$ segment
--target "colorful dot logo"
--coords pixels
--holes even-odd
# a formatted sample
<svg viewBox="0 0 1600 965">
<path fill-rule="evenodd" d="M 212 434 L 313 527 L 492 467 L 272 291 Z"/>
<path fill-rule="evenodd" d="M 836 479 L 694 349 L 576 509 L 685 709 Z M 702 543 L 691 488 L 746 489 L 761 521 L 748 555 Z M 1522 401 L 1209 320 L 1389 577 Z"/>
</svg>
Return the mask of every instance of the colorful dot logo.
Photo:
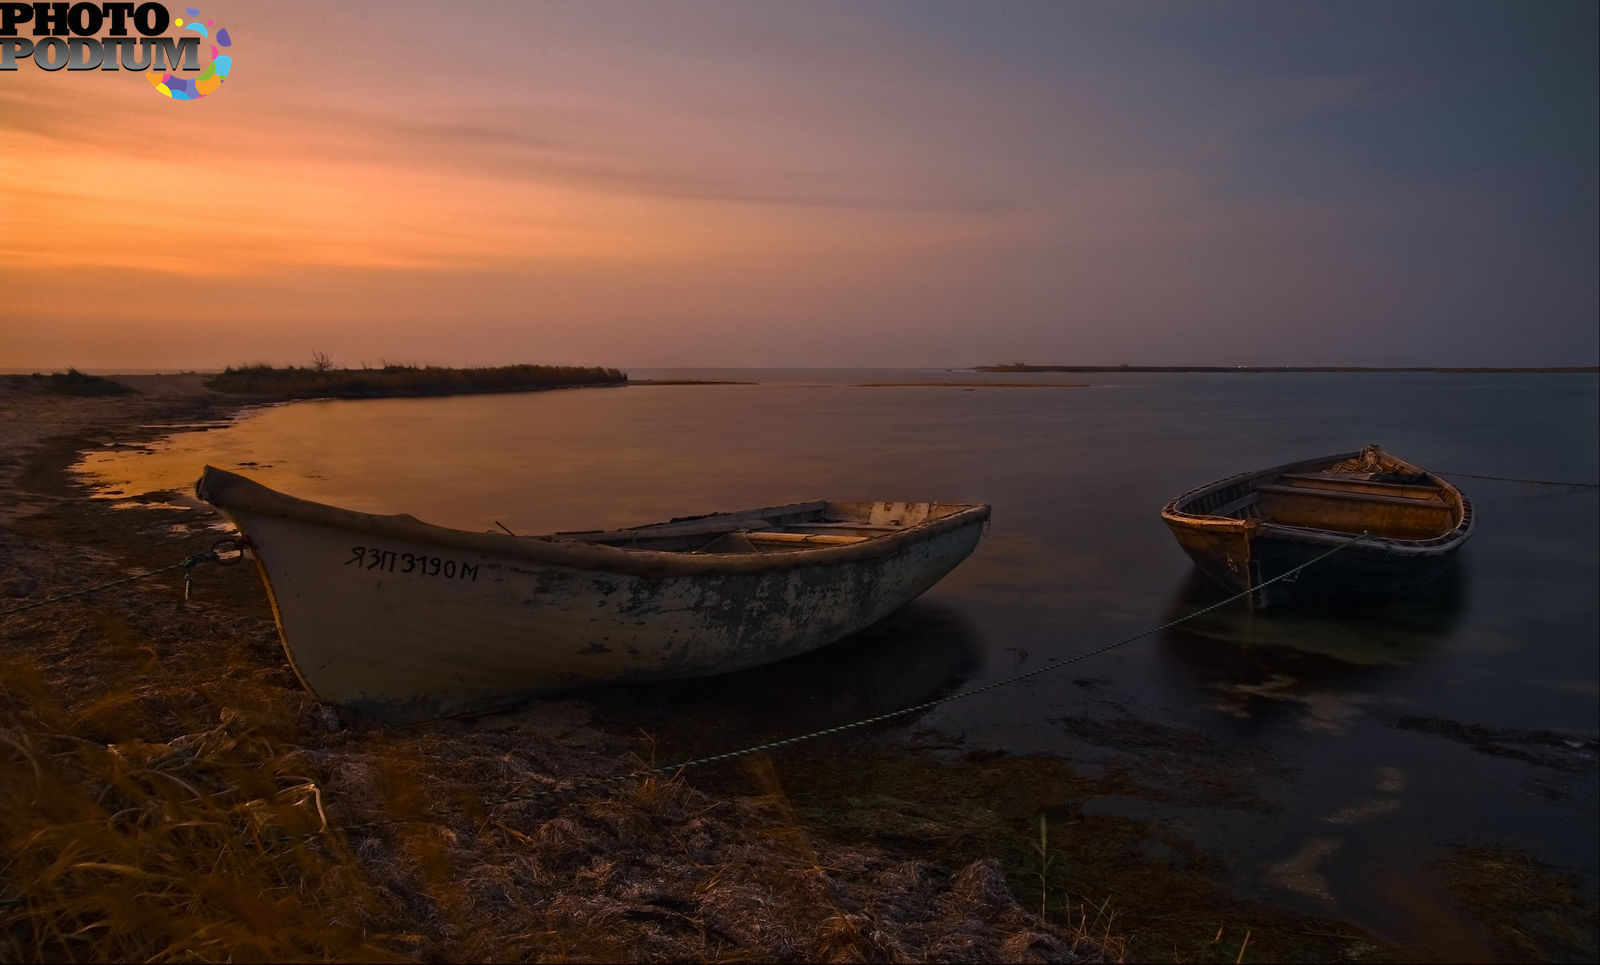
<svg viewBox="0 0 1600 965">
<path fill-rule="evenodd" d="M 213 28 L 214 21 L 199 21 L 200 11 L 194 8 L 185 8 L 187 18 L 175 18 L 176 26 L 195 33 L 211 41 L 209 62 L 198 75 L 191 78 L 178 76 L 170 72 L 151 72 L 144 75 L 159 94 L 174 100 L 192 101 L 206 96 L 218 90 L 231 71 L 233 60 L 231 53 L 222 53 L 223 48 L 231 51 L 232 41 L 227 28 Z"/>
</svg>

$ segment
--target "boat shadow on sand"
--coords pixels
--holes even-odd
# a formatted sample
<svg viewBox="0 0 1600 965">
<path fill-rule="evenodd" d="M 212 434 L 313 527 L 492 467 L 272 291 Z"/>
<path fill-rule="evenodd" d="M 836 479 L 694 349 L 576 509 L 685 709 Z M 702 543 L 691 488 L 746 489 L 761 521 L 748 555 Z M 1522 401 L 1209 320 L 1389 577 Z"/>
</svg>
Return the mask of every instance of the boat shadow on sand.
<svg viewBox="0 0 1600 965">
<path fill-rule="evenodd" d="M 590 702 L 609 725 L 619 729 L 642 730 L 660 738 L 663 752 L 670 755 L 674 748 L 690 754 L 713 754 L 849 723 L 917 705 L 957 689 L 981 666 L 983 650 L 980 635 L 963 612 L 931 602 L 915 601 L 876 624 L 819 650 L 745 671 L 676 681 L 603 685 L 571 692 L 571 696 Z M 906 727 L 917 715 L 905 714 L 887 722 L 887 726 Z"/>
<path fill-rule="evenodd" d="M 1256 717 L 1270 705 L 1299 707 L 1313 717 L 1338 713 L 1327 705 L 1357 698 L 1385 673 L 1423 663 L 1449 647 L 1469 602 L 1472 577 L 1467 560 L 1459 559 L 1435 583 L 1407 596 L 1380 600 L 1309 600 L 1298 606 L 1265 612 L 1253 610 L 1243 601 L 1228 604 L 1160 632 L 1159 645 L 1176 687 L 1216 695 L 1220 708 L 1238 717 Z M 1179 619 L 1225 599 L 1230 594 L 1194 569 L 1178 588 L 1165 611 L 1166 622 Z"/>
</svg>

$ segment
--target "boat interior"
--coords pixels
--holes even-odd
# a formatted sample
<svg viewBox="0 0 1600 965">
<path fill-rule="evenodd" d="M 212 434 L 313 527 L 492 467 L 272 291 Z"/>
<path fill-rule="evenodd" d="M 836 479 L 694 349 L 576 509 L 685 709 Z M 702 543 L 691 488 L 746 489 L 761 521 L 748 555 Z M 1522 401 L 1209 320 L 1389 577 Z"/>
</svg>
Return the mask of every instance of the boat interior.
<svg viewBox="0 0 1600 965">
<path fill-rule="evenodd" d="M 832 502 L 817 501 L 742 512 L 679 518 L 669 522 L 617 530 L 556 533 L 543 538 L 560 541 L 574 541 L 655 551 L 703 554 L 743 554 L 783 552 L 862 543 L 970 509 L 971 505 L 916 502 Z"/>
<path fill-rule="evenodd" d="M 1246 480 L 1202 495 L 1186 512 L 1240 519 L 1254 519 L 1283 525 L 1357 534 L 1365 532 L 1389 538 L 1415 540 L 1441 536 L 1454 527 L 1460 512 L 1454 493 L 1426 472 L 1404 477 L 1394 474 L 1329 472 L 1287 472 L 1272 478 Z"/>
</svg>

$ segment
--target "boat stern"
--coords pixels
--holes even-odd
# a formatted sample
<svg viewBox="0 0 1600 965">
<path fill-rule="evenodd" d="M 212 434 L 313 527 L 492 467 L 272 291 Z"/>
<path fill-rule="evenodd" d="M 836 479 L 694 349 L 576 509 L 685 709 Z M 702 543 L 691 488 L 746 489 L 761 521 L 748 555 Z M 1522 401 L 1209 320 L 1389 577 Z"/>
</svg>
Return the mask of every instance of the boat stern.
<svg viewBox="0 0 1600 965">
<path fill-rule="evenodd" d="M 1214 581 L 1237 591 L 1248 589 L 1255 581 L 1253 542 L 1258 521 L 1251 519 L 1234 519 L 1186 514 L 1177 509 L 1174 501 L 1163 509 L 1162 518 L 1178 543 L 1199 569 Z"/>
</svg>

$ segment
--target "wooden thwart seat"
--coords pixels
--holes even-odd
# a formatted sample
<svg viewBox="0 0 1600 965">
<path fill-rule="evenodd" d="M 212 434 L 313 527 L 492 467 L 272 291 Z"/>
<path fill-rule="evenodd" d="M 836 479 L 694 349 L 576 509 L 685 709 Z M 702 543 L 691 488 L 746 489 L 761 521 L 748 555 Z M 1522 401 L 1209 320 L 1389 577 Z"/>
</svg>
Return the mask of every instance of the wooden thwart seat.
<svg viewBox="0 0 1600 965">
<path fill-rule="evenodd" d="M 1390 504 L 1407 506 L 1435 504 L 1444 507 L 1438 491 L 1434 490 L 1431 494 L 1421 494 L 1404 496 L 1381 492 L 1368 492 L 1316 487 L 1269 484 L 1257 486 L 1257 492 L 1264 495 L 1273 494 L 1287 495 L 1291 497 L 1379 504 Z"/>
<path fill-rule="evenodd" d="M 772 532 L 753 532 L 741 534 L 752 543 L 759 545 L 764 543 L 775 545 L 779 544 L 790 545 L 806 544 L 827 545 L 848 545 L 862 542 L 872 538 L 865 536 L 851 536 L 835 534 L 815 534 L 776 531 Z"/>
<path fill-rule="evenodd" d="M 1277 478 L 1276 485 L 1298 488 L 1389 496 L 1420 500 L 1439 499 L 1441 490 L 1436 484 L 1425 482 L 1401 482 L 1312 474 L 1287 473 Z"/>
<path fill-rule="evenodd" d="M 817 521 L 797 524 L 792 528 L 811 529 L 827 529 L 831 528 L 888 532 L 899 531 L 910 528 L 904 525 L 888 525 L 849 521 Z"/>
<path fill-rule="evenodd" d="M 1366 532 L 1396 538 L 1427 538 L 1447 532 L 1453 524 L 1452 508 L 1435 492 L 1433 499 L 1394 495 L 1378 492 L 1347 491 L 1291 485 L 1264 484 L 1257 487 L 1259 512 L 1263 520 L 1290 526 L 1308 527 L 1355 533 Z"/>
</svg>

